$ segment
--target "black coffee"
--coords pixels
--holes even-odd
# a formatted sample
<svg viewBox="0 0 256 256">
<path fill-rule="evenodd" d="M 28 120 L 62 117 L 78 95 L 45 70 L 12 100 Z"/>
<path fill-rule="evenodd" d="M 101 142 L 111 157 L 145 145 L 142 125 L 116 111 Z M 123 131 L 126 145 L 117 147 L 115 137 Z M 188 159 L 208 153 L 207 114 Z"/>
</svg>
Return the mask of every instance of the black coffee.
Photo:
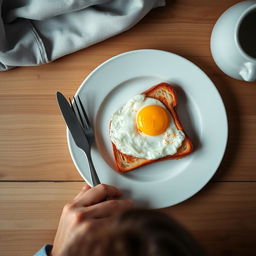
<svg viewBox="0 0 256 256">
<path fill-rule="evenodd" d="M 242 49 L 246 53 L 250 56 L 254 58 L 256 58 L 256 10 L 254 10 L 250 12 L 245 16 L 240 25 L 238 33 L 238 39 Z"/>
</svg>

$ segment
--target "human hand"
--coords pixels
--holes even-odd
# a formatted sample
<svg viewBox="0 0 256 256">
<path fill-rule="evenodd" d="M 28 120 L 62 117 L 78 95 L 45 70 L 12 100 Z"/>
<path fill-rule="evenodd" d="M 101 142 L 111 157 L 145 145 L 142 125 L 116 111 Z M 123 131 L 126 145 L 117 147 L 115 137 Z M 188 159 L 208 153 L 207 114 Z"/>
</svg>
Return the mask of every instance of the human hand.
<svg viewBox="0 0 256 256">
<path fill-rule="evenodd" d="M 115 215 L 133 206 L 131 200 L 124 199 L 120 200 L 114 199 L 121 196 L 122 192 L 118 189 L 112 186 L 101 184 L 91 188 L 89 185 L 85 185 L 76 197 L 69 203 L 64 206 L 54 241 L 51 256 L 79 256 L 84 254 L 86 246 L 85 239 L 86 235 L 89 235 L 91 228 L 96 228 L 105 223 Z M 103 202 L 107 198 L 109 199 Z"/>
</svg>

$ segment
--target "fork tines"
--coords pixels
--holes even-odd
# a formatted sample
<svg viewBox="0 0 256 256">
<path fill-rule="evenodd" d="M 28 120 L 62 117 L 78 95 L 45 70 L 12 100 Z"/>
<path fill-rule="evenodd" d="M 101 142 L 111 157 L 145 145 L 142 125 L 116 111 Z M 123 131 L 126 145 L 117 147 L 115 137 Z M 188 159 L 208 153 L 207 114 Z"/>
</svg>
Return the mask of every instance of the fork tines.
<svg viewBox="0 0 256 256">
<path fill-rule="evenodd" d="M 81 97 L 77 96 L 78 100 L 78 102 L 74 96 L 73 99 L 74 104 L 72 104 L 72 102 L 70 98 L 69 99 L 70 104 L 72 109 L 77 117 L 78 116 L 79 116 L 79 120 L 82 126 L 82 127 L 86 129 L 90 127 L 90 124 L 89 119 L 84 108 L 80 98 Z M 83 113 L 83 117 L 82 115 Z"/>
</svg>

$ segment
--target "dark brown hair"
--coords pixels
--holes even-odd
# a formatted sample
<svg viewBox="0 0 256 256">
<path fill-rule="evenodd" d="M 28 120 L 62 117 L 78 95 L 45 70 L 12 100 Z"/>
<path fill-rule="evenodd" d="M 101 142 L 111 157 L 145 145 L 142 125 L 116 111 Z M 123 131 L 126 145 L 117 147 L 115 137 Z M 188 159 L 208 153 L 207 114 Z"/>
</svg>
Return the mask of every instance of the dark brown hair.
<svg viewBox="0 0 256 256">
<path fill-rule="evenodd" d="M 202 248 L 186 230 L 179 224 L 165 214 L 155 210 L 137 209 L 133 209 L 125 212 L 118 216 L 99 232 L 95 232 L 94 237 L 88 244 L 88 251 L 87 255 L 94 256 L 165 256 L 169 255 L 178 256 L 198 256 L 205 255 Z"/>
</svg>

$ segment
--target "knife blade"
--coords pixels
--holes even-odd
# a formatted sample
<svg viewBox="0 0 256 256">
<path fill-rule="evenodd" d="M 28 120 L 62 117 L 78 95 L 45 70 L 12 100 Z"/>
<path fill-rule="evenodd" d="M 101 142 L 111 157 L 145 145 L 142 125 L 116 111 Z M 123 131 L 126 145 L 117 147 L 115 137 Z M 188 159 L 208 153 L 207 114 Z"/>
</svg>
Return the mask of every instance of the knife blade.
<svg viewBox="0 0 256 256">
<path fill-rule="evenodd" d="M 84 131 L 82 127 L 71 107 L 69 103 L 62 93 L 58 92 L 56 94 L 58 103 L 63 116 L 69 130 L 77 146 L 82 149 L 87 153 L 89 149 L 88 142 L 85 135 Z"/>
</svg>

